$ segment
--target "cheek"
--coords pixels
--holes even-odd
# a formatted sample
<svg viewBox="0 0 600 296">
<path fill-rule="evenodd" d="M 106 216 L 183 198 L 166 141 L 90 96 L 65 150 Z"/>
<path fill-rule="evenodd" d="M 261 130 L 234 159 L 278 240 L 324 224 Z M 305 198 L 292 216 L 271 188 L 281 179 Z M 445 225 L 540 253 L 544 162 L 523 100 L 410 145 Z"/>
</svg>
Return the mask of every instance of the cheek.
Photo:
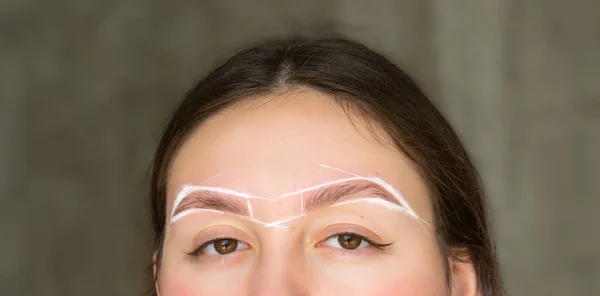
<svg viewBox="0 0 600 296">
<path fill-rule="evenodd" d="M 170 279 L 166 279 L 159 282 L 160 296 L 197 296 L 210 295 L 189 284 L 181 281 L 179 281 Z"/>
<path fill-rule="evenodd" d="M 391 278 L 379 281 L 370 285 L 370 289 L 362 291 L 357 295 L 374 296 L 388 296 L 403 295 L 424 296 L 447 295 L 448 291 L 443 273 L 431 272 L 416 272 L 399 278 Z"/>
<path fill-rule="evenodd" d="M 387 285 L 381 285 L 376 289 L 371 292 L 365 293 L 361 295 L 378 296 L 391 296 L 402 295 L 423 296 L 446 295 L 443 293 L 445 289 L 438 287 L 434 284 L 429 283 L 409 282 L 404 283 L 391 283 Z"/>
</svg>

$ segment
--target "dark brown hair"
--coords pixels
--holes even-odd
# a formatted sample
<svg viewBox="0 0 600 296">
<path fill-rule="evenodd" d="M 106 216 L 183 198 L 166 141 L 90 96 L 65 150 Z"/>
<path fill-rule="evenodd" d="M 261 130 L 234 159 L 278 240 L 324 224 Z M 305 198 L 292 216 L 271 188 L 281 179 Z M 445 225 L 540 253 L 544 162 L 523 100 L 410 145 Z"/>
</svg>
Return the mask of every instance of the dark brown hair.
<svg viewBox="0 0 600 296">
<path fill-rule="evenodd" d="M 474 265 L 482 295 L 494 296 L 503 294 L 494 247 L 489 234 L 483 192 L 479 176 L 458 137 L 445 119 L 408 75 L 383 56 L 358 43 L 341 37 L 318 38 L 293 37 L 266 41 L 238 53 L 211 72 L 191 89 L 173 115 L 158 145 L 153 166 L 150 193 L 151 216 L 154 235 L 154 249 L 157 253 L 156 265 L 159 270 L 165 230 L 167 184 L 170 165 L 179 148 L 193 130 L 208 118 L 227 107 L 248 97 L 267 94 L 301 87 L 308 88 L 327 94 L 348 112 L 378 123 L 396 147 L 412 160 L 423 178 L 428 184 L 433 208 L 435 229 L 440 249 L 445 258 L 460 260 L 469 259 Z M 446 261 L 446 273 L 449 280 L 450 273 Z"/>
</svg>

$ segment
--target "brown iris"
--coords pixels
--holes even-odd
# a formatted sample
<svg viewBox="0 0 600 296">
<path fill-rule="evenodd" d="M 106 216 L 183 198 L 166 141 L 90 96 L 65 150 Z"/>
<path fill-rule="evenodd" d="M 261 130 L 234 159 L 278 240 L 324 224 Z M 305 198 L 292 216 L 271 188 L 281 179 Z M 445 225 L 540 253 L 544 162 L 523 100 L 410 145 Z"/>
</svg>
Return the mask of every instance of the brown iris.
<svg viewBox="0 0 600 296">
<path fill-rule="evenodd" d="M 218 239 L 213 242 L 213 245 L 215 249 L 219 254 L 223 255 L 228 254 L 233 252 L 237 249 L 238 245 L 238 241 L 233 239 Z"/>
<path fill-rule="evenodd" d="M 339 235 L 338 236 L 338 241 L 343 248 L 348 249 L 355 249 L 359 247 L 362 242 L 362 238 L 359 236 L 351 234 L 341 234 Z"/>
</svg>

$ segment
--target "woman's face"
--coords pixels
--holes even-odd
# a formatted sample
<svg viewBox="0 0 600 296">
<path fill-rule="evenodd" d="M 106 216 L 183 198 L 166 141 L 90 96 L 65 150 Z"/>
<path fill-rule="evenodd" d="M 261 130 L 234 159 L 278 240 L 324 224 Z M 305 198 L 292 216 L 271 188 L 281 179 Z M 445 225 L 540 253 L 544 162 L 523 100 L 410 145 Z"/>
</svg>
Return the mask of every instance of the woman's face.
<svg viewBox="0 0 600 296">
<path fill-rule="evenodd" d="M 407 157 L 393 148 L 377 140 L 361 119 L 355 118 L 351 121 L 345 112 L 324 95 L 311 91 L 301 91 L 249 100 L 216 115 L 199 127 L 183 145 L 173 163 L 169 177 L 165 242 L 157 284 L 160 295 L 442 295 L 447 293 L 444 266 L 433 232 L 431 207 L 426 186 Z"/>
</svg>

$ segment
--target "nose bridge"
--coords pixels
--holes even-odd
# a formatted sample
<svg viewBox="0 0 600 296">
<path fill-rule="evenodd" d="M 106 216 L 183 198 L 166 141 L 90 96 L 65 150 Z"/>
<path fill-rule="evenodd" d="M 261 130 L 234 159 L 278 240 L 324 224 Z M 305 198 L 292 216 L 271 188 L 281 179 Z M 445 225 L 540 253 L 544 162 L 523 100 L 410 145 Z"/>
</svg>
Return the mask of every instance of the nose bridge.
<svg viewBox="0 0 600 296">
<path fill-rule="evenodd" d="M 289 241 L 278 245 L 265 246 L 259 255 L 259 259 L 253 269 L 250 281 L 250 295 L 255 296 L 269 296 L 273 295 L 283 296 L 287 295 L 292 296 L 309 296 L 309 280 L 307 275 L 304 261 L 300 250 Z"/>
</svg>

